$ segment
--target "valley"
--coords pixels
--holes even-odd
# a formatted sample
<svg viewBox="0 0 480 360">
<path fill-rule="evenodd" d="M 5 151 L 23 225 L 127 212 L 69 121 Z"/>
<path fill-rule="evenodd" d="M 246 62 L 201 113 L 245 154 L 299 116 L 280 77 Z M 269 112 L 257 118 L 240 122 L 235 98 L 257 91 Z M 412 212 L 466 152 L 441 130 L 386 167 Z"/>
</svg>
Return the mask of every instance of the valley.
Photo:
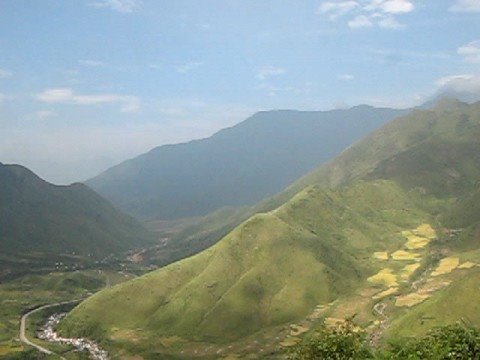
<svg viewBox="0 0 480 360">
<path fill-rule="evenodd" d="M 30 1 L 0 0 L 0 360 L 480 360 L 480 0 L 309 0 L 305 1 L 131 0 Z"/>
<path fill-rule="evenodd" d="M 446 305 L 445 299 L 461 278 L 476 280 L 478 276 L 477 217 L 459 227 L 454 225 L 459 213 L 463 215 L 470 204 L 471 192 L 477 194 L 475 181 L 465 181 L 478 170 L 477 158 L 456 156 L 450 163 L 450 155 L 479 144 L 475 137 L 480 121 L 478 106 L 452 103 L 448 107 L 419 112 L 396 120 L 346 151 L 331 163 L 319 168 L 318 174 L 332 176 L 324 170 L 335 167 L 345 180 L 335 180 L 343 185 L 324 187 L 323 178 L 313 173 L 300 180 L 301 185 L 316 178 L 282 205 L 272 210 L 254 215 L 237 227 L 214 246 L 198 254 L 97 294 L 74 309 L 60 325 L 60 332 L 77 336 L 93 325 L 97 330 L 94 339 L 109 345 L 109 352 L 136 353 L 147 359 L 162 354 L 187 358 L 197 356 L 279 356 L 285 348 L 297 343 L 303 335 L 323 323 L 331 325 L 350 317 L 370 332 L 372 345 L 378 346 L 391 337 L 403 335 L 408 323 L 408 334 L 423 334 L 426 328 L 455 320 L 439 309 Z M 456 320 L 466 319 L 477 325 L 476 302 L 455 308 Z M 415 174 L 417 163 L 426 156 L 432 166 L 420 177 Z M 426 150 L 438 139 L 443 139 L 442 147 L 451 149 L 450 153 Z M 459 132 L 455 121 L 463 121 L 467 115 L 472 130 Z M 386 158 L 366 157 L 363 163 L 357 159 L 371 149 Z M 431 137 L 418 141 L 414 133 L 421 133 L 426 125 Z M 355 160 L 355 168 L 346 167 L 351 153 Z M 436 182 L 443 177 L 448 187 L 440 189 Z M 131 312 L 124 314 L 119 302 L 127 304 Z M 389 152 L 377 149 L 377 143 L 389 147 Z M 410 316 L 417 316 L 417 321 L 403 320 Z M 472 299 L 478 294 L 473 287 Z M 436 159 L 442 153 L 441 165 Z"/>
</svg>

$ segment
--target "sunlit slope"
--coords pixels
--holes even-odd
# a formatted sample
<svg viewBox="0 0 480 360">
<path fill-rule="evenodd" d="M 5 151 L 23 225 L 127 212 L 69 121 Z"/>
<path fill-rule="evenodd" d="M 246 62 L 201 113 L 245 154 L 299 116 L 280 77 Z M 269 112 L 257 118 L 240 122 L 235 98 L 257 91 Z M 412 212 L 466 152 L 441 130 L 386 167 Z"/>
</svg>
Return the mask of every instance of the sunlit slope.
<svg viewBox="0 0 480 360">
<path fill-rule="evenodd" d="M 304 190 L 276 211 L 256 215 L 241 225 L 213 247 L 197 255 L 129 282 L 101 292 L 83 303 L 68 316 L 62 327 L 76 334 L 88 334 L 91 329 L 97 328 L 94 335 L 98 337 L 115 337 L 115 331 L 143 329 L 153 336 L 177 335 L 184 338 L 217 342 L 233 340 L 270 326 L 286 323 L 305 316 L 320 304 L 324 304 L 349 293 L 375 272 L 370 260 L 372 249 L 392 249 L 404 240 L 398 236 L 400 229 L 416 224 L 418 219 L 426 216 L 412 197 L 391 182 L 379 181 L 368 183 L 362 182 L 344 191 L 326 191 L 314 186 Z"/>
<path fill-rule="evenodd" d="M 432 110 L 418 110 L 408 115 L 397 118 L 345 150 L 336 158 L 324 166 L 318 168 L 291 186 L 280 199 L 286 197 L 302 188 L 311 184 L 321 184 L 325 186 L 334 187 L 345 185 L 359 179 L 378 178 L 395 180 L 407 188 L 420 187 L 426 192 L 438 195 L 457 194 L 467 190 L 472 190 L 480 177 L 480 102 L 470 105 L 451 99 L 444 99 Z"/>
</svg>

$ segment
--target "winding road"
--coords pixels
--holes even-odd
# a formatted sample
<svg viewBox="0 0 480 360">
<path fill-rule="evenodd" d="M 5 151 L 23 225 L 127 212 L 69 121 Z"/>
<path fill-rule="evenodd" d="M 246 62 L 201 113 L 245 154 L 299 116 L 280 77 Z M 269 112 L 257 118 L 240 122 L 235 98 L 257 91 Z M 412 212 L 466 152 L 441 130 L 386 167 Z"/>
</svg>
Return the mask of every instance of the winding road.
<svg viewBox="0 0 480 360">
<path fill-rule="evenodd" d="M 79 299 L 75 300 L 67 301 L 40 306 L 26 313 L 22 316 L 20 321 L 19 338 L 21 342 L 25 344 L 35 348 L 42 353 L 50 355 L 54 354 L 53 352 L 29 340 L 26 335 L 26 322 L 29 316 L 39 311 L 49 308 L 70 304 L 76 303 L 81 301 L 84 299 Z M 62 359 L 66 359 L 59 355 L 57 354 Z"/>
</svg>

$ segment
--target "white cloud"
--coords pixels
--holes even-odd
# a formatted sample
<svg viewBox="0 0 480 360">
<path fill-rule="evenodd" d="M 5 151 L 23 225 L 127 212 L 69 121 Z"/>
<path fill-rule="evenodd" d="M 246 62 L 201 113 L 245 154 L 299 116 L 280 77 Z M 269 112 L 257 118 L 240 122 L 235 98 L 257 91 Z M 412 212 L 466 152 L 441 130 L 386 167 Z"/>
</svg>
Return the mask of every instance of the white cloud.
<svg viewBox="0 0 480 360">
<path fill-rule="evenodd" d="M 457 53 L 462 56 L 464 57 L 465 61 L 472 63 L 479 63 L 480 65 L 480 40 L 476 40 L 478 41 L 473 41 L 468 44 L 465 45 L 458 48 Z"/>
<path fill-rule="evenodd" d="M 178 65 L 175 66 L 175 70 L 180 73 L 184 74 L 189 72 L 203 65 L 203 62 L 188 62 Z"/>
<path fill-rule="evenodd" d="M 367 16 L 363 15 L 358 15 L 353 19 L 348 22 L 348 26 L 353 29 L 360 28 L 369 27 L 373 26 L 373 23 L 372 22 Z"/>
<path fill-rule="evenodd" d="M 103 67 L 107 65 L 106 63 L 101 61 L 89 59 L 85 59 L 87 60 L 80 60 L 79 63 L 80 65 L 90 67 Z"/>
<path fill-rule="evenodd" d="M 350 81 L 354 79 L 354 76 L 350 74 L 342 74 L 337 76 L 337 79 L 343 81 Z"/>
<path fill-rule="evenodd" d="M 381 11 L 385 13 L 391 14 L 395 14 L 408 13 L 414 10 L 414 6 L 412 1 L 406 0 L 371 0 L 364 8 L 365 10 L 370 11 Z"/>
<path fill-rule="evenodd" d="M 136 112 L 140 110 L 140 100 L 138 97 L 127 95 L 110 94 L 92 95 L 83 95 L 77 94 L 70 88 L 55 88 L 51 89 L 47 89 L 35 96 L 37 100 L 47 103 L 74 104 L 79 105 L 93 105 L 115 103 L 120 103 L 122 112 Z"/>
<path fill-rule="evenodd" d="M 391 16 L 386 16 L 388 17 L 383 17 L 382 19 L 378 21 L 378 25 L 383 28 L 394 29 L 401 29 L 405 28 L 405 25 L 398 22 L 395 18 Z"/>
<path fill-rule="evenodd" d="M 101 0 L 90 4 L 91 6 L 99 8 L 108 8 L 114 11 L 121 13 L 131 13 L 138 10 L 141 5 L 141 1 L 137 0 Z"/>
<path fill-rule="evenodd" d="M 455 12 L 480 12 L 480 0 L 456 0 L 456 2 L 451 6 L 449 10 Z"/>
<path fill-rule="evenodd" d="M 12 74 L 11 72 L 0 68 L 0 78 L 7 78 L 13 75 Z"/>
<path fill-rule="evenodd" d="M 322 3 L 317 11 L 318 14 L 327 16 L 331 21 L 335 21 L 342 16 L 347 15 L 350 17 L 347 21 L 348 26 L 353 29 L 377 26 L 382 28 L 398 30 L 406 27 L 398 21 L 395 16 L 397 16 L 412 12 L 415 8 L 413 0 L 358 0 L 356 1 L 341 1 L 335 2 L 329 1 Z"/>
<path fill-rule="evenodd" d="M 259 68 L 257 71 L 256 78 L 262 81 L 263 81 L 273 76 L 276 76 L 281 75 L 286 73 L 286 69 L 280 67 L 270 66 L 266 66 Z"/>
<path fill-rule="evenodd" d="M 458 74 L 460 75 L 455 75 L 443 77 L 437 80 L 436 84 L 440 89 L 441 91 L 450 90 L 457 92 L 476 93 L 480 93 L 480 76 L 472 74 Z"/>
<path fill-rule="evenodd" d="M 36 117 L 43 120 L 44 119 L 55 117 L 58 115 L 55 111 L 49 110 L 40 110 L 35 113 Z"/>
<path fill-rule="evenodd" d="M 334 2 L 328 1 L 321 4 L 317 11 L 318 14 L 328 14 L 330 19 L 330 20 L 334 21 L 339 17 L 350 12 L 361 5 L 356 1 L 340 1 Z"/>
</svg>

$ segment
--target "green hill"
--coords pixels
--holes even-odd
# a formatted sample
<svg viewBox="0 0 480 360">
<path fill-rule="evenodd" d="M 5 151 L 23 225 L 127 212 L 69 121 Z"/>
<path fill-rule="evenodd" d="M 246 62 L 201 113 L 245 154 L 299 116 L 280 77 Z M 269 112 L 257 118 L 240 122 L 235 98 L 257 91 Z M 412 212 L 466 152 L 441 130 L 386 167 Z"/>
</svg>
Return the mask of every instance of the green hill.
<svg viewBox="0 0 480 360">
<path fill-rule="evenodd" d="M 109 255 L 148 244 L 154 240 L 153 235 L 148 232 L 135 219 L 121 213 L 105 200 L 83 184 L 73 184 L 69 186 L 55 186 L 41 179 L 24 167 L 17 165 L 5 165 L 0 163 L 0 245 L 0 273 L 7 273 L 14 268 L 25 268 L 25 264 L 29 264 L 29 268 L 50 266 L 56 262 L 84 258 L 99 260 Z"/>
<path fill-rule="evenodd" d="M 345 110 L 336 110 L 323 112 L 279 111 L 260 112 L 237 125 L 220 131 L 211 137 L 182 144 L 161 146 L 136 158 L 123 162 L 85 183 L 111 201 L 122 210 L 142 219 L 173 219 L 205 215 L 225 206 L 240 206 L 251 205 L 282 190 L 293 181 L 334 156 L 347 146 L 383 124 L 406 111 L 360 106 Z"/>
<path fill-rule="evenodd" d="M 478 196 L 478 181 L 480 177 L 480 103 L 469 105 L 448 101 L 431 110 L 422 110 L 393 121 L 345 151 L 334 160 L 303 178 L 280 195 L 258 206 L 266 211 L 255 215 L 237 227 L 214 246 L 196 255 L 95 295 L 74 309 L 62 324 L 62 330 L 68 333 L 97 337 L 114 352 L 123 351 L 153 358 L 159 354 L 182 354 L 184 358 L 267 351 L 278 351 L 278 345 L 288 346 L 298 340 L 299 335 L 323 322 L 330 323 L 353 315 L 375 338 L 402 335 L 407 326 L 416 326 L 412 333 L 420 333 L 427 318 L 429 327 L 466 318 L 479 326 L 476 305 L 465 299 L 474 299 L 477 294 L 480 258 Z M 450 316 L 441 315 L 449 306 L 450 297 L 455 310 Z M 407 320 L 416 309 L 418 322 Z M 287 201 L 273 210 L 268 210 L 283 201 Z"/>
</svg>

